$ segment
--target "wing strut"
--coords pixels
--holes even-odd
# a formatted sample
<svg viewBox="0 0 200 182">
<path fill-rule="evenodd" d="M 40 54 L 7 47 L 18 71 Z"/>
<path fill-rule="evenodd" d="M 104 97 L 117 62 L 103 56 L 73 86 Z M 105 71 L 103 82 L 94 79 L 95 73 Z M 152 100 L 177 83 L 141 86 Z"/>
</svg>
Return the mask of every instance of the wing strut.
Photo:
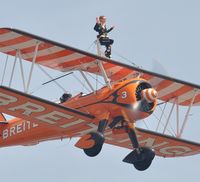
<svg viewBox="0 0 200 182">
<path fill-rule="evenodd" d="M 97 59 L 97 64 L 100 69 L 105 82 L 108 88 L 111 89 L 112 87 L 110 81 L 110 80 L 107 75 L 107 74 L 103 66 L 102 61 L 98 60 Z M 100 44 L 98 38 L 96 42 L 97 44 L 97 52 L 98 56 L 101 56 Z"/>
<path fill-rule="evenodd" d="M 31 67 L 28 80 L 27 85 L 25 92 L 26 94 L 28 92 L 30 83 L 32 76 L 34 66 L 36 62 L 37 55 L 40 42 L 37 42 L 35 48 L 33 58 Z"/>
<path fill-rule="evenodd" d="M 196 97 L 198 96 L 199 92 L 199 90 L 197 89 L 193 89 L 193 95 L 191 95 L 191 99 L 186 111 L 185 112 L 183 120 L 181 121 L 180 117 L 179 106 L 179 97 L 175 97 L 171 99 L 170 100 L 170 104 L 172 101 L 172 105 L 169 111 L 169 113 L 167 117 L 166 116 L 166 120 L 163 124 L 162 122 L 164 129 L 161 131 L 163 135 L 164 133 L 165 135 L 166 131 L 167 131 L 171 133 L 173 135 L 168 129 L 169 123 L 170 125 L 170 120 L 172 116 L 173 113 L 175 113 L 176 119 L 176 131 L 171 127 L 172 130 L 174 134 L 177 138 L 181 138 L 185 128 L 188 121 L 188 118 L 190 114 L 193 105 L 194 105 Z M 160 118 L 158 119 L 158 123 L 155 131 L 158 132 L 159 132 L 159 127 L 163 117 L 166 105 L 165 105 L 162 111 Z M 176 111 L 174 111 L 175 109 L 176 107 Z"/>
<path fill-rule="evenodd" d="M 79 70 L 79 71 L 87 83 L 91 90 L 95 93 L 95 89 L 94 89 L 89 81 L 86 76 L 83 72 L 84 71 Z"/>
<path fill-rule="evenodd" d="M 195 99 L 197 94 L 198 94 L 198 91 L 196 90 L 194 90 L 194 94 L 189 106 L 188 107 L 184 120 L 181 128 L 180 133 L 178 133 L 178 137 L 181 138 L 183 132 L 185 127 L 188 120 L 188 118 L 190 111 Z"/>
</svg>

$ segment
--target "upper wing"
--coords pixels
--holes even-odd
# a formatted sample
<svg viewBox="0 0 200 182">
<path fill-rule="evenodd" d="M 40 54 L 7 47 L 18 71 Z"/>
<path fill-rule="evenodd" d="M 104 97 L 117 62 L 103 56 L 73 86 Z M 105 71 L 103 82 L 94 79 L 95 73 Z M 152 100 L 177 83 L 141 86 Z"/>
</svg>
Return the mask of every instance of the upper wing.
<svg viewBox="0 0 200 182">
<path fill-rule="evenodd" d="M 87 126 L 88 123 L 92 123 L 94 121 L 95 117 L 89 114 L 57 104 L 37 97 L 33 96 L 5 87 L 0 86 L 0 112 L 1 112 L 20 118 L 22 118 L 29 121 L 36 122 L 40 123 L 41 126 L 53 127 L 54 129 L 62 132 L 67 131 L 70 133 L 77 133 L 73 130 L 76 125 L 76 129 L 80 130 L 80 132 L 84 130 L 91 129 L 91 127 Z"/>
<path fill-rule="evenodd" d="M 188 156 L 198 154 L 200 154 L 200 143 L 196 143 L 173 137 L 150 131 L 139 128 L 136 128 L 137 134 L 138 139 L 141 146 L 145 146 L 154 149 L 156 155 L 164 157 L 175 157 Z M 105 133 L 106 137 L 106 143 L 126 148 L 131 149 L 132 149 L 132 145 L 129 138 L 127 134 L 114 135 L 110 132 L 106 132 L 108 133 Z"/>
<path fill-rule="evenodd" d="M 101 74 L 98 64 L 98 60 L 102 61 L 104 67 L 108 76 L 113 82 L 128 78 L 136 77 L 139 73 L 142 78 L 143 78 L 149 81 L 152 85 L 158 92 L 158 99 L 169 102 L 173 102 L 173 98 L 178 98 L 177 103 L 184 106 L 190 105 L 191 101 L 194 99 L 193 105 L 200 105 L 200 94 L 199 92 L 200 86 L 173 78 L 169 77 L 159 74 L 148 71 L 140 68 L 128 65 L 112 60 L 102 57 L 77 49 L 49 40 L 19 30 L 6 28 L 2 28 L 0 31 L 0 51 L 6 54 L 15 56 L 17 53 L 17 49 L 21 56 L 24 60 L 31 61 L 33 59 L 36 46 L 38 43 L 38 50 L 36 58 L 36 63 L 55 69 L 65 72 L 71 70 L 81 70 L 97 74 Z"/>
</svg>

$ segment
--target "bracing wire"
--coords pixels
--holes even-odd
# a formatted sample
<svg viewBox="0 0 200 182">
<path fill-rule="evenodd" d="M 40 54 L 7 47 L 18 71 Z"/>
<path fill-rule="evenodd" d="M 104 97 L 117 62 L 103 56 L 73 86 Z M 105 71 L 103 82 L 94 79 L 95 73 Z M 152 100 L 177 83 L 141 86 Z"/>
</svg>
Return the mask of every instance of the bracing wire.
<svg viewBox="0 0 200 182">
<path fill-rule="evenodd" d="M 172 130 L 171 132 L 167 127 L 167 131 L 173 136 L 175 136 L 175 132 Z M 153 115 L 159 122 L 159 119 L 155 114 L 154 112 Z M 161 124 L 164 128 L 164 125 L 161 121 Z"/>
<path fill-rule="evenodd" d="M 93 76 L 91 74 L 87 73 L 88 77 L 89 76 L 96 81 L 99 81 L 97 82 L 103 86 L 105 85 Z"/>
<path fill-rule="evenodd" d="M 113 50 L 111 51 L 115 53 L 115 54 L 129 63 L 137 67 L 139 66 L 137 65 L 129 59 L 116 51 L 117 50 Z"/>
<path fill-rule="evenodd" d="M 89 90 L 85 85 L 86 84 L 83 84 L 81 80 L 73 73 L 72 75 L 85 89 L 89 92 L 90 92 L 90 88 Z"/>
<path fill-rule="evenodd" d="M 145 120 L 144 119 L 142 120 L 146 128 L 149 129 L 149 128 Z"/>
<path fill-rule="evenodd" d="M 95 45 L 95 41 L 94 40 L 86 50 L 88 50 L 88 51 Z"/>
<path fill-rule="evenodd" d="M 52 80 L 53 80 L 53 77 L 45 70 L 39 65 L 37 64 L 39 69 Z M 67 92 L 65 88 L 60 85 L 62 84 L 59 84 L 56 80 L 52 81 L 65 93 Z"/>
<path fill-rule="evenodd" d="M 166 116 L 164 111 L 166 106 L 168 102 L 166 102 L 164 108 L 162 109 L 163 108 L 159 105 L 158 105 L 160 110 L 163 112 L 164 112 L 163 115 L 165 118 L 166 120 L 167 118 L 167 116 Z M 175 133 L 175 131 L 170 122 L 169 121 L 169 125 L 170 129 L 174 132 L 172 133 Z"/>
</svg>

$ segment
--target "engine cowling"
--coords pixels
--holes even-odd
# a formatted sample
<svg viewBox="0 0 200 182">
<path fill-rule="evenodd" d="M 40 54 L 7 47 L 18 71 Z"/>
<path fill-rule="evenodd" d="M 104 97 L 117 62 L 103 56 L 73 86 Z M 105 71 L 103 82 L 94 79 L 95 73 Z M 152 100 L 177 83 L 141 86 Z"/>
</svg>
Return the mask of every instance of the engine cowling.
<svg viewBox="0 0 200 182">
<path fill-rule="evenodd" d="M 154 107 L 155 107 L 157 98 L 157 91 L 153 88 L 152 87 L 149 83 L 145 82 L 143 82 L 139 84 L 136 89 L 136 97 L 138 104 L 138 109 L 143 112 L 152 112 Z"/>
</svg>

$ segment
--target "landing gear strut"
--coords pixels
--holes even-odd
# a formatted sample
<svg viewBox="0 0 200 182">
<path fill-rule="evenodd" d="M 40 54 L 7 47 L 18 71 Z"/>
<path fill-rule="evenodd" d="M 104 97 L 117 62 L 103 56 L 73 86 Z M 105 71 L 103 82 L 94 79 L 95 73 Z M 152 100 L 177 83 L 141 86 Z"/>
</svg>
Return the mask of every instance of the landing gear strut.
<svg viewBox="0 0 200 182">
<path fill-rule="evenodd" d="M 99 123 L 98 127 L 97 132 L 93 132 L 89 133 L 91 137 L 89 139 L 94 141 L 94 145 L 92 147 L 83 149 L 84 152 L 87 156 L 92 157 L 97 156 L 100 152 L 104 143 L 105 139 L 103 134 L 108 122 L 107 120 L 101 120 Z"/>
<path fill-rule="evenodd" d="M 133 123 L 127 122 L 129 121 L 124 121 L 124 118 L 121 116 L 117 116 L 109 126 L 113 129 L 118 130 L 125 130 L 129 137 L 131 142 L 134 149 L 133 151 L 126 156 L 122 161 L 131 164 L 133 164 L 136 169 L 142 171 L 146 170 L 151 164 L 155 156 L 155 154 L 153 150 L 147 147 L 140 147 L 138 141 Z M 120 127 L 116 127 L 117 123 L 118 124 L 121 123 L 121 125 Z"/>
<path fill-rule="evenodd" d="M 151 163 L 155 156 L 155 154 L 153 150 L 147 147 L 140 147 L 138 142 L 135 130 L 133 126 L 129 124 L 128 125 L 127 127 L 126 125 L 126 129 L 132 144 L 134 150 L 126 156 L 123 160 L 123 162 L 129 163 L 134 165 L 134 167 L 138 170 L 143 171 L 150 167 Z"/>
</svg>

